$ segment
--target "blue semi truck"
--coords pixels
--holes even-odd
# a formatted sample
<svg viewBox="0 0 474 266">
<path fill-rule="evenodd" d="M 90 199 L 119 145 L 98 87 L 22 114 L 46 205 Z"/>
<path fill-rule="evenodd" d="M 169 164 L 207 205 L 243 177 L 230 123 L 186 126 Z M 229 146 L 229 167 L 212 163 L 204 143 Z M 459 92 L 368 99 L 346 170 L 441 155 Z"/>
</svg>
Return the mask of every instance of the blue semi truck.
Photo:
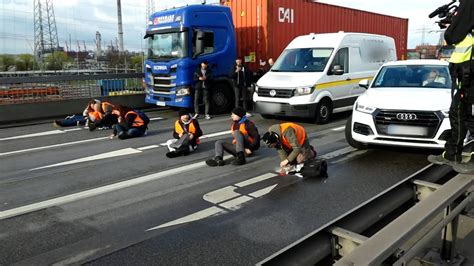
<svg viewBox="0 0 474 266">
<path fill-rule="evenodd" d="M 225 6 L 209 5 L 192 5 L 179 8 L 157 12 L 150 16 L 146 33 L 147 47 L 144 76 L 146 87 L 146 102 L 160 106 L 180 107 L 189 108 L 193 107 L 193 75 L 198 66 L 205 60 L 209 63 L 208 67 L 212 70 L 214 78 L 213 87 L 210 91 L 211 112 L 220 113 L 230 111 L 234 104 L 233 87 L 228 75 L 232 68 L 236 58 L 236 49 L 235 32 L 230 8 Z"/>
</svg>

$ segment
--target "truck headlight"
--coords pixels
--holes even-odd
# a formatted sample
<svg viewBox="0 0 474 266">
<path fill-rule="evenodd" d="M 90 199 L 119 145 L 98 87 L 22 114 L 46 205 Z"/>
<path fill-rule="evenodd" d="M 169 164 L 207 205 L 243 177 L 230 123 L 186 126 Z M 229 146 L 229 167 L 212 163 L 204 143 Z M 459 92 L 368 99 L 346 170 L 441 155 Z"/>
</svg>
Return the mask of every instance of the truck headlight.
<svg viewBox="0 0 474 266">
<path fill-rule="evenodd" d="M 183 96 L 190 95 L 191 93 L 191 91 L 189 87 L 179 87 L 181 88 L 177 88 L 176 92 L 176 96 Z"/>
<path fill-rule="evenodd" d="M 314 90 L 314 87 L 307 86 L 309 87 L 301 87 L 296 89 L 296 95 L 307 95 L 311 94 Z"/>
<path fill-rule="evenodd" d="M 357 111 L 369 114 L 372 114 L 375 110 L 375 108 L 373 107 L 371 107 L 359 104 L 360 103 L 356 103 L 356 109 Z"/>
</svg>

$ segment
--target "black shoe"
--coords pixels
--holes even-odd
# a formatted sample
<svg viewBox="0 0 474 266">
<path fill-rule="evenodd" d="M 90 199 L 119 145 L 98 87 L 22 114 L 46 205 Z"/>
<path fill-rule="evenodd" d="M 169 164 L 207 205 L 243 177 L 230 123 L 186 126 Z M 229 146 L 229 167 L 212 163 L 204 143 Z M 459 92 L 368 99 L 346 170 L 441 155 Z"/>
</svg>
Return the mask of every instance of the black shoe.
<svg viewBox="0 0 474 266">
<path fill-rule="evenodd" d="M 124 140 L 130 138 L 130 137 L 127 133 L 122 131 L 122 132 L 119 133 L 118 136 L 119 139 Z"/>
<path fill-rule="evenodd" d="M 53 126 L 56 127 L 62 127 L 62 126 L 58 120 L 54 120 L 53 122 Z"/>
<path fill-rule="evenodd" d="M 98 127 L 94 124 L 96 123 L 89 123 L 89 130 L 91 131 L 93 131 Z"/>
<path fill-rule="evenodd" d="M 235 158 L 232 162 L 233 165 L 242 165 L 246 164 L 246 161 L 244 152 L 238 152 L 235 157 Z"/>
<path fill-rule="evenodd" d="M 182 154 L 175 152 L 167 152 L 166 155 L 168 158 L 175 158 L 181 156 Z"/>
<path fill-rule="evenodd" d="M 213 167 L 218 166 L 224 166 L 225 164 L 225 162 L 222 157 L 218 156 L 213 159 L 206 160 L 206 164 L 209 166 Z"/>
</svg>

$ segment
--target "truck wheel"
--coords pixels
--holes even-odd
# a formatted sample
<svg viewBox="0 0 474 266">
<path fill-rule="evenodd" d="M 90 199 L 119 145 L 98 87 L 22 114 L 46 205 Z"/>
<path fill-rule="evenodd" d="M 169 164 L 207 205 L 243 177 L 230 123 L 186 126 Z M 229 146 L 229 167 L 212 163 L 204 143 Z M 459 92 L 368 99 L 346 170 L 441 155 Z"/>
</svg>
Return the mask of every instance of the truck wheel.
<svg viewBox="0 0 474 266">
<path fill-rule="evenodd" d="M 212 113 L 215 114 L 230 113 L 233 107 L 234 103 L 234 94 L 232 88 L 226 84 L 222 83 L 218 83 L 211 89 L 210 102 L 210 108 Z"/>
<path fill-rule="evenodd" d="M 316 109 L 316 113 L 315 120 L 317 124 L 325 124 L 329 122 L 332 114 L 332 102 L 329 98 L 324 98 L 318 102 Z"/>
<path fill-rule="evenodd" d="M 345 137 L 348 144 L 353 147 L 360 150 L 364 150 L 368 148 L 368 145 L 357 141 L 352 138 L 352 117 L 353 116 L 349 117 L 346 123 L 345 130 Z"/>
</svg>

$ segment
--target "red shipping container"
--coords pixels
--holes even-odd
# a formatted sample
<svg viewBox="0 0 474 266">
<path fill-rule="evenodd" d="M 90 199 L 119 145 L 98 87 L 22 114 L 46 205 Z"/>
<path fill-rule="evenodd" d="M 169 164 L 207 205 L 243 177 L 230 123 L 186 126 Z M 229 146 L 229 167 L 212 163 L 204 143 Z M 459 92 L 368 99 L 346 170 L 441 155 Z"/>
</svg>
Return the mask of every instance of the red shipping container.
<svg viewBox="0 0 474 266">
<path fill-rule="evenodd" d="M 250 67 L 254 69 L 259 67 L 259 62 L 271 58 L 276 59 L 284 49 L 295 37 L 312 33 L 328 33 L 341 31 L 348 32 L 370 33 L 384 35 L 394 38 L 397 50 L 398 59 L 405 59 L 407 46 L 408 24 L 408 19 L 378 14 L 370 12 L 315 2 L 308 0 L 228 0 L 224 3 L 231 8 L 236 32 L 238 55 L 250 61 Z"/>
</svg>

